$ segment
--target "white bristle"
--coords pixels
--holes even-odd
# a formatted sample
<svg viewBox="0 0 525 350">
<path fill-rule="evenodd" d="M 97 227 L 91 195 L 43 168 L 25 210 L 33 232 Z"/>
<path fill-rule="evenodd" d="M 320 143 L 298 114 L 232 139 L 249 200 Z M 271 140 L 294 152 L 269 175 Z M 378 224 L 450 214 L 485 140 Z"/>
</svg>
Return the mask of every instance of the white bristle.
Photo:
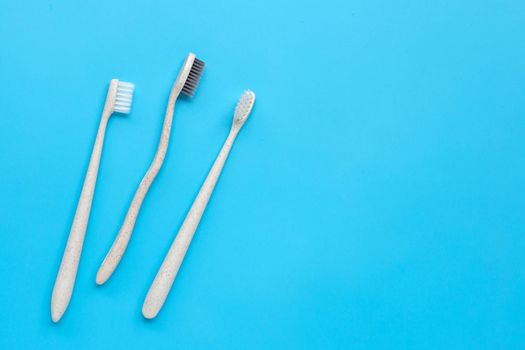
<svg viewBox="0 0 525 350">
<path fill-rule="evenodd" d="M 243 94 L 239 100 L 235 110 L 234 117 L 234 121 L 238 123 L 246 120 L 252 109 L 255 101 L 255 95 L 253 91 L 247 90 Z"/>
<path fill-rule="evenodd" d="M 130 113 L 133 96 L 134 88 L 134 84 L 132 83 L 119 81 L 117 87 L 116 99 L 115 102 L 114 111 L 120 113 L 128 114 Z"/>
</svg>

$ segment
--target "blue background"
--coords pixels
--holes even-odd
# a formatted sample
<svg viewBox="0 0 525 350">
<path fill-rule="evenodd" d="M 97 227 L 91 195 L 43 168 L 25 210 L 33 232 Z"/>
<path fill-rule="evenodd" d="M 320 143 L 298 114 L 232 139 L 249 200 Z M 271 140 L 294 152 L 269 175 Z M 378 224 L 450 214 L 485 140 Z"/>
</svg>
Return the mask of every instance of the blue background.
<svg viewBox="0 0 525 350">
<path fill-rule="evenodd" d="M 281 349 L 513 349 L 524 348 L 525 310 L 525 3 L 521 1 L 380 1 L 376 0 L 278 1 L 2 1 L 0 7 L 0 176 L 0 275 L 0 349 L 76 348 Z M 109 125 L 90 222 L 72 301 L 61 323 L 50 322 L 50 296 L 76 206 L 110 78 L 136 83 L 131 116 L 114 116 Z M 237 98 L 248 87 L 258 95 L 255 110 L 240 134 L 165 307 L 154 322 L 143 320 L 140 311 L 147 289 L 228 132 Z M 194 99 L 177 104 L 170 147 L 164 167 L 146 199 L 126 255 L 111 281 L 102 287 L 95 286 L 95 273 L 116 235 L 135 190 L 155 152 L 170 87 L 188 51 L 193 51 L 208 65 Z"/>
</svg>

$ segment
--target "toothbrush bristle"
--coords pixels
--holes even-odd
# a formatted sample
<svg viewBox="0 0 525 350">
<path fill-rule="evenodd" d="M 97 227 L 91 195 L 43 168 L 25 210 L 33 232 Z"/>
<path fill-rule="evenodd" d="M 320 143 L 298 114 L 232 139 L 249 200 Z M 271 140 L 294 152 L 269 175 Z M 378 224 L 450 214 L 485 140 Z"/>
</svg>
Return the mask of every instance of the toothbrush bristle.
<svg viewBox="0 0 525 350">
<path fill-rule="evenodd" d="M 117 87 L 116 99 L 115 102 L 114 111 L 119 113 L 128 114 L 130 113 L 133 96 L 134 88 L 134 84 L 132 83 L 119 81 Z"/>
<path fill-rule="evenodd" d="M 204 62 L 196 58 L 195 58 L 191 68 L 188 76 L 182 90 L 182 93 L 189 97 L 193 96 L 197 87 L 203 71 L 205 66 Z"/>
<path fill-rule="evenodd" d="M 247 90 L 243 94 L 239 100 L 235 110 L 234 117 L 235 122 L 243 122 L 246 120 L 252 109 L 255 101 L 255 95 L 253 91 Z"/>
</svg>

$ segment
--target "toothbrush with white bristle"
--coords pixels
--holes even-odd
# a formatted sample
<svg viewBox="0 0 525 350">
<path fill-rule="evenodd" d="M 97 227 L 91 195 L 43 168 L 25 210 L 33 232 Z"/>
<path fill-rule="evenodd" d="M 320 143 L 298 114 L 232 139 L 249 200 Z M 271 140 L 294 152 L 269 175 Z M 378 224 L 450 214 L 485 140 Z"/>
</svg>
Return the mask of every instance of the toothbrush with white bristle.
<svg viewBox="0 0 525 350">
<path fill-rule="evenodd" d="M 84 182 L 69 236 L 61 263 L 52 294 L 51 307 L 51 315 L 53 322 L 57 322 L 61 319 L 69 304 L 74 286 L 85 234 L 87 228 L 98 172 L 107 124 L 112 114 L 116 112 L 125 114 L 129 114 L 132 102 L 134 87 L 133 83 L 123 82 L 113 78 L 110 83 L 105 104 Z"/>
<path fill-rule="evenodd" d="M 240 130 L 249 116 L 255 101 L 255 94 L 251 91 L 246 91 L 241 97 L 235 110 L 233 122 L 230 132 L 220 152 L 202 186 L 178 233 L 167 254 L 149 290 L 142 308 L 143 316 L 148 319 L 155 318 L 163 305 L 171 288 L 186 253 L 222 170 L 235 140 Z"/>
<path fill-rule="evenodd" d="M 149 189 L 156 177 L 163 163 L 168 147 L 173 116 L 176 101 L 181 93 L 189 97 L 193 97 L 204 68 L 204 62 L 196 58 L 194 54 L 190 53 L 187 57 L 185 62 L 179 73 L 177 78 L 171 89 L 158 147 L 152 163 L 139 185 L 127 213 L 124 221 L 110 250 L 104 259 L 97 273 L 96 279 L 96 283 L 100 285 L 104 284 L 110 277 L 120 262 L 129 242 L 131 236 L 142 204 Z"/>
</svg>

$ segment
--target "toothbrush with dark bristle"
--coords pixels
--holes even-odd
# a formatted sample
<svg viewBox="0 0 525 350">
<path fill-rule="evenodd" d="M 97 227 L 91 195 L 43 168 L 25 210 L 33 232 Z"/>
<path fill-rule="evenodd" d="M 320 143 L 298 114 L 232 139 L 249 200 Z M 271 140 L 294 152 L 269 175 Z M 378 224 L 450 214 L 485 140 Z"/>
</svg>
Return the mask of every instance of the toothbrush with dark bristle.
<svg viewBox="0 0 525 350">
<path fill-rule="evenodd" d="M 176 80 L 171 89 L 158 147 L 152 163 L 139 185 L 134 196 L 123 223 L 113 244 L 101 265 L 96 276 L 96 283 L 100 285 L 104 284 L 110 277 L 120 262 L 129 242 L 131 236 L 143 201 L 151 185 L 155 179 L 162 166 L 168 148 L 175 104 L 181 94 L 185 95 L 190 98 L 194 95 L 205 66 L 204 62 L 196 58 L 193 53 L 189 53 L 180 71 Z"/>
<path fill-rule="evenodd" d="M 167 297 L 194 235 L 227 159 L 234 142 L 239 132 L 246 121 L 253 107 L 255 100 L 255 94 L 249 90 L 244 92 L 239 101 L 235 110 L 232 126 L 229 134 L 187 215 L 168 252 L 147 294 L 142 310 L 143 316 L 148 319 L 155 318 L 163 305 Z"/>
<path fill-rule="evenodd" d="M 83 244 L 88 224 L 92 202 L 94 194 L 105 135 L 106 128 L 110 117 L 115 113 L 130 114 L 134 90 L 134 84 L 113 79 L 110 83 L 105 104 L 84 182 L 66 246 L 52 294 L 51 309 L 51 315 L 53 322 L 57 322 L 61 319 L 69 304 L 72 294 L 74 286 Z"/>
</svg>

